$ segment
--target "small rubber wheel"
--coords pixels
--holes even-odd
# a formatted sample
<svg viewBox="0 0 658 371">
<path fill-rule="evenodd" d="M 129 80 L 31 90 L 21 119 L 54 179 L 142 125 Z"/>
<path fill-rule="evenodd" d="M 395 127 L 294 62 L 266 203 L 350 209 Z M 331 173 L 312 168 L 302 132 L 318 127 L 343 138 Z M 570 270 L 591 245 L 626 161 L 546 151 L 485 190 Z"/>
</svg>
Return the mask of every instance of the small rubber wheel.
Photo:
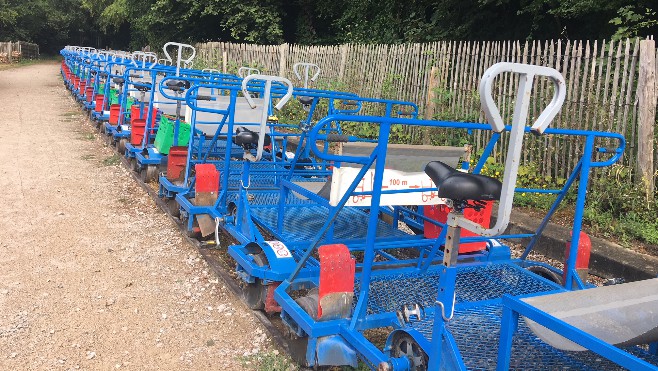
<svg viewBox="0 0 658 371">
<path fill-rule="evenodd" d="M 262 283 L 261 279 L 256 278 L 254 283 L 247 283 L 245 286 L 243 291 L 244 299 L 248 307 L 253 310 L 263 310 L 265 307 L 265 302 L 266 300 L 268 287 Z M 254 259 L 255 264 L 261 267 L 268 264 L 266 256 L 262 251 L 261 253 L 249 255 Z"/>
<path fill-rule="evenodd" d="M 544 278 L 561 286 L 563 285 L 562 276 L 547 268 L 543 266 L 531 266 L 526 268 L 527 270 L 536 274 Z"/>
<path fill-rule="evenodd" d="M 398 358 L 405 357 L 409 359 L 411 366 L 410 370 L 417 371 L 426 371 L 428 368 L 429 357 L 416 341 L 409 335 L 403 332 L 398 332 L 393 337 L 391 345 L 391 357 Z"/>
</svg>

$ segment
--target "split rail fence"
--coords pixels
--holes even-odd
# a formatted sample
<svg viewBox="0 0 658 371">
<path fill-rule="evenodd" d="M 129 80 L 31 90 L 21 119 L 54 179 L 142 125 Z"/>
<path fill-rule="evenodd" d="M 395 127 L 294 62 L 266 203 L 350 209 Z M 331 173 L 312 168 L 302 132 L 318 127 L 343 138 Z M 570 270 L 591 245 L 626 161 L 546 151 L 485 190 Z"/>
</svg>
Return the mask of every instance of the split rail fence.
<svg viewBox="0 0 658 371">
<path fill-rule="evenodd" d="M 317 86 L 353 92 L 363 96 L 393 98 L 418 103 L 423 117 L 436 119 L 485 122 L 478 95 L 479 78 L 489 66 L 502 61 L 536 64 L 555 68 L 563 74 L 567 83 L 567 100 L 553 126 L 563 128 L 603 130 L 622 133 L 627 138 L 627 148 L 622 160 L 623 164 L 634 168 L 649 190 L 654 190 L 657 166 L 656 147 L 657 52 L 654 40 L 625 39 L 617 41 L 445 41 L 417 44 L 383 45 L 348 44 L 331 46 L 275 45 L 256 45 L 218 42 L 197 44 L 198 54 L 205 64 L 227 72 L 235 72 L 240 65 L 258 67 L 262 73 L 283 76 L 293 80 L 292 64 L 299 62 L 310 62 L 321 66 L 322 73 Z M 583 143 L 546 137 L 530 140 L 524 151 L 524 164 L 534 164 L 542 176 L 565 177 L 576 164 Z M 517 80 L 511 77 L 499 82 L 496 99 L 503 115 L 509 118 L 513 109 Z M 537 117 L 552 96 L 552 86 L 545 81 L 536 81 L 530 119 Z M 411 129 L 410 141 L 426 141 L 429 133 Z M 489 137 L 483 135 L 472 138 L 475 149 L 481 148 Z M 501 161 L 506 148 L 497 148 L 497 155 Z"/>
</svg>

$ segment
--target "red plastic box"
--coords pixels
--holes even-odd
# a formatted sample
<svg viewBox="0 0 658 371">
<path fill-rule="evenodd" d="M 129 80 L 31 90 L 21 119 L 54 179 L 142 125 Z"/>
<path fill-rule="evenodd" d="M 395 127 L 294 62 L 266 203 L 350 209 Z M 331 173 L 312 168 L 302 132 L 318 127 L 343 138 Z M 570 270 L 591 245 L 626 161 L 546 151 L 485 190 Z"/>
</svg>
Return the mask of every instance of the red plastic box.
<svg viewBox="0 0 658 371">
<path fill-rule="evenodd" d="M 493 201 L 487 201 L 484 208 L 478 211 L 472 208 L 468 208 L 464 210 L 464 215 L 467 219 L 475 222 L 486 228 L 490 228 L 491 214 L 493 205 Z M 442 223 L 446 223 L 448 214 L 451 210 L 447 205 L 443 204 L 436 205 L 424 206 L 424 216 Z M 482 242 L 460 243 L 459 253 L 466 253 L 484 250 L 486 247 L 486 242 Z M 437 238 L 441 232 L 442 227 L 438 226 L 427 221 L 424 221 L 424 236 L 427 238 Z M 478 235 L 466 229 L 462 229 L 461 233 L 461 237 L 472 237 Z"/>
</svg>

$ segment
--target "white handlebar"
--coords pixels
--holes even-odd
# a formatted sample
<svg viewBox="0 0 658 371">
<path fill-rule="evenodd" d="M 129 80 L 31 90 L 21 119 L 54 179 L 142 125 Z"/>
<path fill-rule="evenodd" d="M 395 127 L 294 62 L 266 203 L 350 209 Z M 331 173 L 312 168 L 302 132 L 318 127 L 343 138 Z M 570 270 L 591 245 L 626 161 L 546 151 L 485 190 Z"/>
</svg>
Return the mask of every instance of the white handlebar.
<svg viewBox="0 0 658 371">
<path fill-rule="evenodd" d="M 192 61 L 196 54 L 196 49 L 192 45 L 174 42 L 168 42 L 163 46 L 163 50 L 167 60 L 173 63 L 173 59 L 172 58 L 167 50 L 169 46 L 176 46 L 177 48 L 176 67 L 177 65 L 176 72 L 176 76 L 180 76 L 180 72 L 181 62 L 184 66 L 191 65 Z M 191 49 L 192 52 L 190 57 L 186 59 L 183 59 L 182 54 L 184 49 Z"/>
<path fill-rule="evenodd" d="M 263 97 L 264 104 L 261 118 L 257 153 L 255 161 L 261 160 L 268 118 L 268 109 L 271 99 L 271 88 L 272 82 L 280 82 L 287 86 L 287 91 L 275 107 L 277 110 L 281 110 L 283 107 L 292 96 L 293 90 L 293 84 L 287 79 L 282 77 L 256 74 L 257 75 L 250 75 L 243 79 L 242 84 L 242 92 L 252 109 L 256 108 L 256 105 L 247 89 L 248 83 L 252 80 L 265 80 L 265 87 Z"/>
<path fill-rule="evenodd" d="M 492 92 L 493 81 L 499 75 L 505 72 L 516 73 L 520 75 L 508 147 L 496 224 L 491 228 L 487 229 L 461 216 L 451 215 L 452 221 L 462 227 L 481 235 L 489 237 L 503 234 L 507 226 L 510 218 L 519 164 L 533 83 L 535 76 L 546 76 L 554 83 L 555 89 L 553 99 L 533 124 L 530 130 L 541 135 L 561 109 L 566 95 L 566 87 L 564 77 L 553 68 L 514 63 L 503 62 L 495 64 L 484 72 L 480 85 L 480 97 L 483 109 L 492 128 L 496 132 L 503 132 L 505 128 L 500 112 L 493 99 Z"/>
<path fill-rule="evenodd" d="M 308 88 L 308 84 L 310 73 L 310 68 L 315 68 L 316 70 L 315 74 L 309 79 L 314 82 L 318 77 L 321 71 L 320 67 L 318 65 L 311 63 L 301 62 L 293 65 L 293 71 L 299 81 L 302 81 L 302 76 L 300 75 L 299 68 L 304 66 L 304 89 Z"/>
<path fill-rule="evenodd" d="M 243 66 L 238 69 L 238 75 L 240 78 L 244 78 L 247 76 L 254 75 L 259 75 L 260 73 L 260 71 L 259 70 L 255 68 L 245 67 Z M 245 74 L 246 71 L 246 75 Z"/>
<path fill-rule="evenodd" d="M 493 130 L 499 132 L 504 131 L 504 124 L 500 113 L 494 101 L 492 94 L 492 86 L 495 77 L 505 72 L 517 73 L 521 75 L 517 96 L 516 107 L 514 115 L 513 122 L 521 122 L 525 125 L 527 119 L 528 105 L 534 79 L 535 76 L 544 76 L 549 78 L 553 83 L 555 87 L 555 92 L 552 100 L 532 126 L 531 130 L 541 134 L 554 118 L 560 110 L 566 95 L 566 87 L 564 78 L 557 70 L 547 67 L 515 63 L 504 62 L 495 64 L 485 71 L 482 77 L 479 89 L 482 106 Z M 519 103 L 524 106 L 518 107 Z"/>
<path fill-rule="evenodd" d="M 135 67 L 139 68 L 146 68 L 146 63 L 151 62 L 150 68 L 152 68 L 157 61 L 157 54 L 152 52 L 134 51 L 132 54 L 133 61 L 132 63 Z M 141 67 L 140 67 L 139 63 L 137 63 L 141 61 Z"/>
</svg>

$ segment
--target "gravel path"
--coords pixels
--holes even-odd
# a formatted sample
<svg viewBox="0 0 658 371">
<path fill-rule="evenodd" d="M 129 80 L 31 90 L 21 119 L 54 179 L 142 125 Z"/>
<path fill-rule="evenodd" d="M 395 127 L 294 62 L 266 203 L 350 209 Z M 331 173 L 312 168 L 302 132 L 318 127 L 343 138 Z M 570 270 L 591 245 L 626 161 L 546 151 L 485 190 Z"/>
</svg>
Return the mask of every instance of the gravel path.
<svg viewBox="0 0 658 371">
<path fill-rule="evenodd" d="M 3 107 L 0 123 L 0 203 L 4 208 L 0 220 L 0 369 L 124 369 L 142 370 L 151 369 L 192 370 L 215 369 L 238 370 L 242 368 L 241 357 L 274 348 L 266 333 L 248 309 L 223 286 L 192 247 L 184 243 L 173 223 L 133 181 L 109 148 L 104 146 L 61 83 L 58 63 L 45 63 L 0 72 L 0 101 Z"/>
</svg>

